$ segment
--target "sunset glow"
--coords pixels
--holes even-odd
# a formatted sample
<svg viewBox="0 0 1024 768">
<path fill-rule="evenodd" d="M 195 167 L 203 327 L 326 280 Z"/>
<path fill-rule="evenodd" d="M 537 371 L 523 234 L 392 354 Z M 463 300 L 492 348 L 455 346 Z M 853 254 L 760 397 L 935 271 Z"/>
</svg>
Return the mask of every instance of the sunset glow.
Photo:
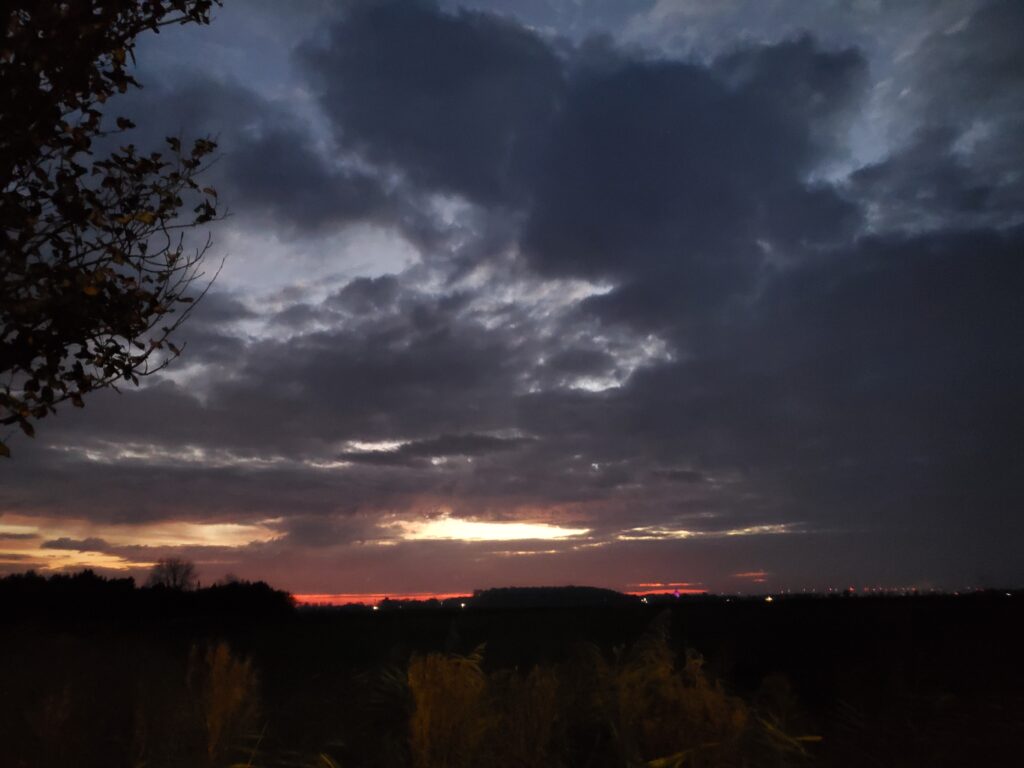
<svg viewBox="0 0 1024 768">
<path fill-rule="evenodd" d="M 277 520 L 266 520 L 255 523 L 202 523 L 183 521 L 170 521 L 136 524 L 94 523 L 83 519 L 26 518 L 15 515 L 0 515 L 0 563 L 47 570 L 90 568 L 121 571 L 147 569 L 160 556 L 185 548 L 196 552 L 243 548 L 275 540 L 281 535 L 275 528 Z"/>
<path fill-rule="evenodd" d="M 296 602 L 302 605 L 329 605 L 334 606 L 359 604 L 368 605 L 376 605 L 387 599 L 399 601 L 419 601 L 436 600 L 440 601 L 468 597 L 467 592 L 440 593 L 420 592 L 412 593 L 323 593 L 297 594 L 293 595 Z"/>
<path fill-rule="evenodd" d="M 401 531 L 401 538 L 409 541 L 432 540 L 449 540 L 470 542 L 532 540 L 561 540 L 585 535 L 591 531 L 587 528 L 569 528 L 543 523 L 505 522 L 484 522 L 445 516 L 425 521 L 409 522 L 399 522 L 395 524 Z"/>
</svg>

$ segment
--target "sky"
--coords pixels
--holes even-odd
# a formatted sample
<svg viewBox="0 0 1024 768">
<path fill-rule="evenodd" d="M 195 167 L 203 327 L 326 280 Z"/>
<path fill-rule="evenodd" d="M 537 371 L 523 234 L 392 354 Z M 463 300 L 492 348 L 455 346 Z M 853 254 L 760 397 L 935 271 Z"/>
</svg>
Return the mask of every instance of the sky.
<svg viewBox="0 0 1024 768">
<path fill-rule="evenodd" d="M 478 2 L 226 0 L 210 26 L 172 29 L 138 39 L 137 76 L 144 87 L 107 105 L 137 122 L 135 143 L 154 148 L 168 135 L 217 137 L 220 157 L 206 175 L 232 214 L 213 225 L 209 272 L 224 258 L 222 273 L 180 334 L 184 356 L 138 389 L 102 393 L 39 424 L 37 438 L 10 437 L 14 458 L 0 467 L 0 572 L 90 568 L 141 577 L 158 557 L 188 556 L 207 582 L 229 573 L 303 594 L 449 594 L 496 586 L 584 584 L 634 591 L 658 588 L 740 592 L 881 586 L 953 589 L 1024 584 L 1024 168 L 1024 3 L 1008 0 L 798 0 L 482 0 Z"/>
</svg>

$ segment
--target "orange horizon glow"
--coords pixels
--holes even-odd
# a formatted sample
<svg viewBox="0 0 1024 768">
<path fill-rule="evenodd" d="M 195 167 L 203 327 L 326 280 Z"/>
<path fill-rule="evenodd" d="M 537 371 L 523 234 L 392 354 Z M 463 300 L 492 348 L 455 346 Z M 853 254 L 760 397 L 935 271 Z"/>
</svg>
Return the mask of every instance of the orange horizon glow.
<svg viewBox="0 0 1024 768">
<path fill-rule="evenodd" d="M 641 582 L 631 584 L 628 586 L 648 589 L 659 588 L 686 588 L 693 587 L 700 584 L 700 582 L 689 582 Z"/>
<path fill-rule="evenodd" d="M 461 598 L 471 598 L 473 593 L 464 591 L 447 593 L 419 592 L 415 593 L 314 593 L 292 594 L 293 599 L 300 605 L 345 605 L 352 604 L 375 605 L 386 599 L 402 601 L 425 601 L 433 599 L 442 600 Z"/>
<path fill-rule="evenodd" d="M 354 593 L 303 593 L 291 595 L 298 605 L 342 606 L 347 605 L 377 605 L 386 599 L 397 601 L 414 601 L 472 599 L 473 590 L 457 592 Z M 642 591 L 627 591 L 622 593 L 638 597 L 662 594 L 698 595 L 708 593 L 705 588 L 679 586 L 668 589 L 654 589 Z"/>
</svg>

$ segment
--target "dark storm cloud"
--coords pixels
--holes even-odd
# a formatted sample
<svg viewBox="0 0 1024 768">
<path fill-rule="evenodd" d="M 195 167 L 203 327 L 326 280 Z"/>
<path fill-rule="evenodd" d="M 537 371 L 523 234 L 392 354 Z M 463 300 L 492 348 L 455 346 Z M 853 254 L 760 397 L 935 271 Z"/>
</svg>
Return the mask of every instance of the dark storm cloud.
<svg viewBox="0 0 1024 768">
<path fill-rule="evenodd" d="M 863 74 L 863 62 L 854 52 L 822 53 L 807 38 L 733 55 L 713 68 L 667 61 L 603 61 L 579 73 L 551 142 L 524 239 L 529 260 L 545 273 L 610 276 L 621 281 L 618 289 L 589 303 L 597 313 L 642 324 L 665 324 L 679 317 L 698 318 L 720 308 L 727 299 L 749 292 L 760 278 L 767 254 L 776 253 L 785 259 L 801 259 L 807 251 L 848 237 L 857 223 L 858 211 L 829 187 L 810 184 L 803 179 L 828 146 L 827 122 L 850 105 Z"/>
<path fill-rule="evenodd" d="M 369 315 L 388 311 L 393 308 L 399 296 L 400 288 L 399 279 L 391 274 L 375 278 L 359 278 L 352 281 L 326 302 L 327 306 L 360 315 Z"/>
<path fill-rule="evenodd" d="M 227 484 L 233 471 L 245 475 L 244 468 L 228 469 L 236 459 L 271 455 L 295 459 L 328 459 L 337 454 L 336 445 L 346 440 L 412 439 L 402 456 L 486 454 L 519 442 L 478 432 L 508 429 L 512 420 L 510 399 L 517 373 L 527 368 L 516 334 L 490 332 L 465 308 L 466 298 L 458 294 L 433 297 L 406 291 L 390 315 L 373 314 L 360 324 L 307 333 L 285 341 L 269 338 L 240 342 L 228 380 L 212 379 L 200 394 L 167 380 L 123 398 L 101 394 L 89 402 L 89 420 L 73 416 L 54 424 L 65 444 L 98 446 L 104 451 L 130 448 L 137 462 L 159 447 L 195 446 L 212 452 L 203 459 L 207 469 L 197 474 L 197 483 L 214 482 L 219 472 L 208 465 L 221 463 Z M 369 289 L 371 281 L 357 280 L 313 309 L 318 317 L 338 319 L 337 306 L 351 307 L 356 295 Z M 230 299 L 220 299 L 211 305 L 212 317 L 247 318 L 250 312 Z M 203 342 L 196 346 L 191 363 L 222 366 L 221 351 Z M 195 469 L 167 467 L 169 482 Z M 207 324 L 200 313 L 194 331 L 204 340 Z M 156 453 L 153 460 L 174 464 L 172 457 Z M 105 425 L 100 436 L 93 431 L 96 422 Z"/>
<path fill-rule="evenodd" d="M 230 326 L 241 321 L 257 319 L 260 315 L 235 296 L 214 291 L 205 296 L 198 310 L 203 324 L 218 327 Z"/>
<path fill-rule="evenodd" d="M 389 206 L 388 196 L 377 178 L 354 170 L 331 170 L 324 159 L 309 143 L 309 139 L 297 130 L 279 128 L 238 142 L 227 157 L 225 173 L 229 195 L 235 206 L 252 211 L 262 209 L 280 217 L 305 234 L 320 227 L 385 217 Z"/>
<path fill-rule="evenodd" d="M 601 375 L 615 368 L 616 361 L 614 356 L 602 350 L 579 348 L 560 350 L 550 359 L 546 361 L 545 366 L 550 369 L 559 373 L 577 375 Z"/>
<path fill-rule="evenodd" d="M 1019 33 L 1024 27 L 1024 7 L 1012 0 L 991 0 L 950 28 L 931 31 L 912 55 L 911 67 L 912 89 L 906 97 L 920 119 L 966 127 L 983 115 L 997 122 L 1013 122 L 1024 108 L 1021 95 L 1024 73 L 1020 65 Z"/>
<path fill-rule="evenodd" d="M 1015 436 L 1022 427 L 1013 392 L 1024 378 L 1024 358 L 1018 344 L 1023 324 L 1014 298 L 1024 285 L 1021 231 L 1003 235 L 981 232 L 953 232 L 896 240 L 869 239 L 826 263 L 809 265 L 774 278 L 751 309 L 694 340 L 689 360 L 643 373 L 630 382 L 629 433 L 642 436 L 644 444 L 715 465 L 801 475 L 834 491 L 822 515 L 854 499 L 872 498 L 859 514 L 863 517 L 885 496 L 899 496 L 923 481 L 934 483 L 934 504 L 944 506 L 939 490 L 948 491 L 948 472 L 956 471 L 962 492 L 988 498 L 997 475 L 1010 481 L 1009 469 L 1021 460 Z M 999 490 L 1009 499 L 1021 493 L 1015 480 Z M 857 489 L 846 487 L 846 478 L 874 477 Z M 966 483 L 962 471 L 979 473 Z"/>
<path fill-rule="evenodd" d="M 319 549 L 336 547 L 340 544 L 361 543 L 367 540 L 380 539 L 380 533 L 373 517 L 351 515 L 344 517 L 328 517 L 321 515 L 300 515 L 289 516 L 284 523 L 284 530 L 289 544 Z"/>
<path fill-rule="evenodd" d="M 179 348 L 187 352 L 186 360 L 212 365 L 228 365 L 239 358 L 245 347 L 245 342 L 239 332 L 239 324 L 257 318 L 258 314 L 234 296 L 212 290 L 196 305 L 187 325 L 187 331 L 177 336 Z"/>
<path fill-rule="evenodd" d="M 852 175 L 852 190 L 870 204 L 877 228 L 934 229 L 957 225 L 964 227 L 995 227 L 1024 220 L 1024 131 L 1024 65 L 1021 60 L 1019 40 L 1024 31 L 1024 4 L 997 0 L 987 4 L 949 29 L 933 31 L 907 58 L 904 75 L 899 79 L 898 119 L 914 128 L 912 138 L 895 154 Z"/>
<path fill-rule="evenodd" d="M 699 306 L 748 290 L 757 278 L 765 247 L 785 249 L 787 258 L 848 236 L 859 221 L 857 209 L 828 186 L 809 184 L 804 177 L 836 141 L 839 121 L 857 101 L 866 68 L 856 51 L 823 52 L 809 38 L 739 51 L 709 66 L 631 57 L 598 42 L 556 53 L 555 44 L 511 22 L 475 12 L 445 13 L 428 3 L 362 3 L 351 6 L 319 46 L 303 50 L 303 58 L 323 83 L 320 100 L 340 139 L 378 162 L 395 167 L 423 187 L 462 194 L 479 203 L 510 208 L 526 216 L 522 244 L 532 264 L 544 274 L 610 276 L 624 281 L 623 291 L 637 292 L 651 313 L 672 312 L 672 305 Z M 657 294 L 668 278 L 675 284 L 674 302 Z"/>
<path fill-rule="evenodd" d="M 610 30 L 621 29 L 635 15 L 649 10 L 656 5 L 656 0 L 597 0 L 585 4 L 574 0 L 516 0 L 511 4 L 502 0 L 482 0 L 472 4 L 474 8 L 507 17 L 514 17 L 523 25 L 535 29 L 556 30 L 560 33 L 582 38 L 595 34 L 606 34 Z M 451 12 L 467 5 L 456 0 L 442 0 L 440 5 Z"/>
<path fill-rule="evenodd" d="M 164 82 L 155 82 L 114 102 L 119 111 L 132 115 L 137 127 L 128 137 L 143 147 L 160 147 L 166 135 L 177 135 L 189 140 L 210 135 L 218 142 L 218 159 L 204 175 L 204 182 L 215 185 L 230 209 L 265 225 L 266 217 L 293 235 L 309 236 L 317 231 L 359 221 L 391 218 L 394 206 L 380 178 L 346 165 L 317 147 L 314 131 L 293 112 L 290 105 L 267 99 L 241 84 L 188 73 Z"/>
<path fill-rule="evenodd" d="M 532 163 L 536 148 L 551 120 L 561 86 L 562 71 L 558 57 L 540 38 L 517 24 L 492 15 L 464 10 L 442 13 L 430 2 L 385 1 L 350 4 L 328 33 L 326 45 L 306 47 L 302 56 L 321 84 L 321 105 L 335 124 L 339 141 L 381 164 L 397 168 L 418 184 L 495 204 L 522 196 L 524 166 Z"/>
<path fill-rule="evenodd" d="M 1005 220 L 1007 211 L 992 211 L 995 191 L 991 179 L 980 178 L 975 170 L 952 150 L 958 134 L 947 127 L 922 130 L 906 148 L 882 161 L 857 170 L 850 178 L 850 187 L 857 196 L 869 202 L 877 226 L 887 229 L 910 230 L 927 230 L 955 223 L 966 225 L 984 220 L 994 213 L 997 221 Z"/>
</svg>

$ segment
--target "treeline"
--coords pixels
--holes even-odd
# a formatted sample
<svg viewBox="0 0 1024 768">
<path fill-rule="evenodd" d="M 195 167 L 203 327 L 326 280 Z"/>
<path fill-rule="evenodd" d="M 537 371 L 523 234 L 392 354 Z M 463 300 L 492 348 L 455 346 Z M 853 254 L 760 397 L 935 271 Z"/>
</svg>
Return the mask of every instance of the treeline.
<svg viewBox="0 0 1024 768">
<path fill-rule="evenodd" d="M 133 578 L 108 578 L 89 570 L 71 574 L 42 575 L 32 571 L 0 577 L 0 622 L 32 618 L 54 623 L 77 622 L 83 620 L 123 620 L 183 617 L 248 617 L 256 619 L 290 615 L 294 610 L 294 603 L 289 593 L 275 589 L 264 582 L 233 580 L 221 582 L 203 588 L 181 589 L 159 585 L 138 587 Z"/>
</svg>

